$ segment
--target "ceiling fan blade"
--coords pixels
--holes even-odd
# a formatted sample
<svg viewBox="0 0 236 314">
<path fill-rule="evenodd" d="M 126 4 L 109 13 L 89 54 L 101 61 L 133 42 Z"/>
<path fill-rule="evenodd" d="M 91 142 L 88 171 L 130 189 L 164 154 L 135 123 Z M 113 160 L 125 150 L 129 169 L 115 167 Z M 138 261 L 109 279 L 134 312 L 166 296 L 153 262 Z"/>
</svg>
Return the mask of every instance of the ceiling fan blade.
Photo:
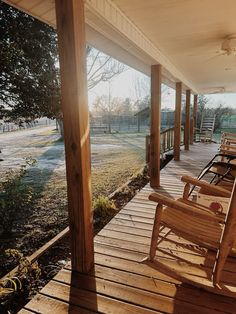
<svg viewBox="0 0 236 314">
<path fill-rule="evenodd" d="M 224 52 L 222 53 L 221 53 L 211 57 L 212 58 L 209 58 L 204 62 L 207 63 L 219 57 L 228 54 Z"/>
</svg>

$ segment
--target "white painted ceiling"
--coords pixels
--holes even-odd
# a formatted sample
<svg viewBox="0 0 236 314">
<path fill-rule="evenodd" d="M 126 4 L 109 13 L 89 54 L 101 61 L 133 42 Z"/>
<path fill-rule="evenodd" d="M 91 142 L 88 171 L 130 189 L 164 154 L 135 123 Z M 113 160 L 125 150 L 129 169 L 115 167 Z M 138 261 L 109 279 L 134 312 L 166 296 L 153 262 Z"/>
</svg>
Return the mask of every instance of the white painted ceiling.
<svg viewBox="0 0 236 314">
<path fill-rule="evenodd" d="M 87 5 L 86 10 L 87 36 L 89 42 L 99 49 L 101 49 L 124 62 L 147 74 L 150 74 L 150 65 L 156 62 L 162 63 L 163 59 L 166 66 L 166 78 L 170 81 L 175 82 L 179 80 L 183 81 L 186 87 L 201 93 L 230 92 L 236 92 L 236 56 L 220 55 L 221 45 L 226 36 L 236 33 L 236 0 L 85 0 Z M 102 13 L 93 11 L 95 5 L 109 9 L 109 6 L 118 7 L 131 22 L 135 26 L 142 32 L 153 47 L 157 48 L 157 54 L 148 55 L 147 51 L 130 42 L 128 33 L 124 36 L 112 21 L 103 18 Z M 51 25 L 55 26 L 55 7 L 54 0 L 5 0 L 5 1 Z"/>
<path fill-rule="evenodd" d="M 192 82 L 197 89 L 202 91 L 206 90 L 214 92 L 214 90 L 236 91 L 236 56 L 220 55 L 221 44 L 226 36 L 236 33 L 236 0 L 112 0 L 135 25 L 172 61 L 185 76 L 188 80 Z"/>
</svg>

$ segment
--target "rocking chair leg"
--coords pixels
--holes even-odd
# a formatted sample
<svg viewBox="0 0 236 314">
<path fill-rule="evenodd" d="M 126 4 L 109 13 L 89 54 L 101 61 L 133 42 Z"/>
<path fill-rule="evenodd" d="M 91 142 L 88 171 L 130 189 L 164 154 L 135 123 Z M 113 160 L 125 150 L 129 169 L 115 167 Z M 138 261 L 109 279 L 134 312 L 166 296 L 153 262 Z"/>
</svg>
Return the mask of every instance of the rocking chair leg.
<svg viewBox="0 0 236 314">
<path fill-rule="evenodd" d="M 149 258 L 148 258 L 151 262 L 154 258 L 156 253 L 157 242 L 160 230 L 161 218 L 162 213 L 163 209 L 163 206 L 160 204 L 158 204 L 156 208 L 156 212 L 155 215 L 153 228 L 151 242 L 149 254 Z"/>
</svg>

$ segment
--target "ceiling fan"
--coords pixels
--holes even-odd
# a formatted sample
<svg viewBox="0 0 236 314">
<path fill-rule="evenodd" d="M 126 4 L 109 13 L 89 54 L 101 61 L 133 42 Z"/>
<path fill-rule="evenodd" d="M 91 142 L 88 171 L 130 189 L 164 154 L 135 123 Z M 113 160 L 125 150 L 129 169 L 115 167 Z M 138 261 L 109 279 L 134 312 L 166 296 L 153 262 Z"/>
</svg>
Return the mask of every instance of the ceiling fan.
<svg viewBox="0 0 236 314">
<path fill-rule="evenodd" d="M 232 55 L 236 56 L 236 34 L 232 34 L 232 35 L 227 36 L 222 43 L 221 48 L 221 50 L 224 52 L 221 54 L 228 55 Z"/>
<path fill-rule="evenodd" d="M 236 34 L 230 34 L 232 35 L 228 35 L 223 41 L 221 45 L 221 46 L 220 50 L 216 51 L 216 55 L 215 55 L 205 61 L 208 62 L 216 58 L 223 56 L 227 56 L 236 57 Z M 227 67 L 226 70 L 228 69 Z M 230 66 L 232 66 L 231 64 Z"/>
</svg>

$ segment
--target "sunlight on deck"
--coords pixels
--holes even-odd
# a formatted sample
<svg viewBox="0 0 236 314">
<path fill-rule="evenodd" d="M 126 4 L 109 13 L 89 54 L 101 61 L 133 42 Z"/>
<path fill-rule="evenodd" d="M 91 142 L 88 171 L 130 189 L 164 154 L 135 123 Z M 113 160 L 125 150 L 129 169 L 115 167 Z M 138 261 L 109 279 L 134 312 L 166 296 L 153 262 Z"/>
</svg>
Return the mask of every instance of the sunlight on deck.
<svg viewBox="0 0 236 314">
<path fill-rule="evenodd" d="M 70 265 L 61 270 L 40 292 L 34 299 L 30 301 L 20 313 L 30 313 L 34 312 L 47 313 L 65 313 L 69 312 L 76 313 L 95 313 L 99 312 L 108 313 L 202 313 L 235 313 L 235 299 L 214 294 L 183 283 L 164 271 L 158 268 L 158 258 L 166 258 L 166 263 L 170 264 L 172 260 L 162 256 L 168 251 L 173 253 L 175 245 L 182 246 L 179 238 L 170 234 L 167 241 L 160 242 L 160 249 L 156 258 L 157 262 L 151 265 L 140 262 L 148 253 L 155 209 L 155 203 L 148 201 L 148 195 L 152 190 L 148 184 L 127 204 L 95 238 L 95 270 L 89 275 L 85 275 L 71 272 Z M 194 144 L 189 152 L 183 151 L 180 163 L 172 161 L 161 171 L 161 187 L 157 190 L 163 194 L 174 198 L 182 195 L 183 185 L 179 178 L 184 174 L 195 176 L 217 150 L 217 144 Z M 204 269 L 195 274 L 201 279 Z M 193 248 L 190 244 L 189 249 L 193 253 Z M 188 254 L 184 250 L 180 254 Z M 162 236 L 167 231 L 163 229 Z"/>
</svg>

